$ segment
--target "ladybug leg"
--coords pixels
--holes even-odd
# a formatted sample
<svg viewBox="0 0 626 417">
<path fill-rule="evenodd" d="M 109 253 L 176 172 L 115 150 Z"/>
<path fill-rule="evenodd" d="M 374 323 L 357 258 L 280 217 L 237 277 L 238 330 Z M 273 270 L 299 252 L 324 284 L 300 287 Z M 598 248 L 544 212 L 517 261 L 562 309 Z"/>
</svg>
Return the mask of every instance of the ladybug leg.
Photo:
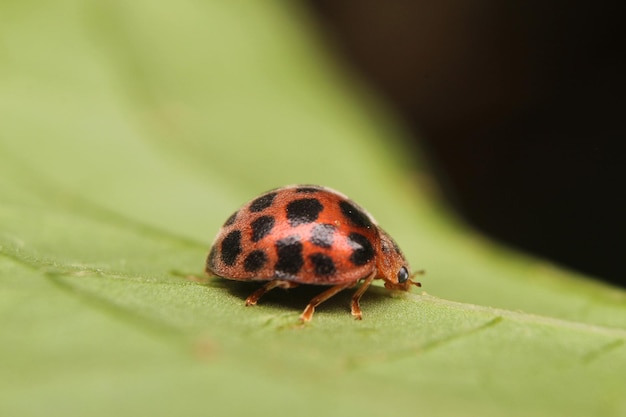
<svg viewBox="0 0 626 417">
<path fill-rule="evenodd" d="M 367 277 L 364 282 L 361 286 L 354 294 L 352 298 L 351 313 L 354 318 L 358 320 L 362 320 L 362 315 L 359 302 L 362 296 L 368 288 L 374 279 L 376 273 L 373 273 Z"/>
<path fill-rule="evenodd" d="M 316 307 L 320 304 L 338 293 L 343 290 L 354 285 L 354 282 L 349 282 L 351 283 L 337 285 L 330 288 L 312 299 L 306 307 L 299 319 L 304 322 L 308 322 L 311 320 Z"/>
<path fill-rule="evenodd" d="M 257 290 L 249 296 L 246 300 L 246 306 L 256 305 L 257 301 L 266 293 L 271 290 L 278 287 L 286 289 L 291 288 L 298 286 L 298 284 L 294 282 L 282 280 L 272 280 Z"/>
</svg>

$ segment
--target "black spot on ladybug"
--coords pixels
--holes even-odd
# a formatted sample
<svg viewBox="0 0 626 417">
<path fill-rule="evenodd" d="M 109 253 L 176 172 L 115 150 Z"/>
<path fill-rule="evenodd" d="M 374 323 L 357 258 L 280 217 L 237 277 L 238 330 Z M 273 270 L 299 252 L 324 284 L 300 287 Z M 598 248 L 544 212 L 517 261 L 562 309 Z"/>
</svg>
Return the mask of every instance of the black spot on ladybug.
<svg viewBox="0 0 626 417">
<path fill-rule="evenodd" d="M 310 223 L 316 221 L 320 213 L 324 208 L 318 199 L 312 198 L 306 198 L 293 201 L 288 204 L 286 208 L 287 212 L 287 218 L 291 226 L 294 227 L 303 224 Z"/>
<path fill-rule="evenodd" d="M 294 275 L 298 273 L 304 264 L 304 260 L 302 254 L 303 246 L 298 236 L 291 236 L 275 242 L 278 256 L 278 260 L 275 266 L 276 271 Z"/>
<path fill-rule="evenodd" d="M 274 217 L 268 216 L 261 216 L 251 223 L 252 231 L 252 241 L 257 242 L 267 235 L 272 229 L 274 227 L 275 221 Z"/>
<path fill-rule="evenodd" d="M 324 248 L 328 248 L 332 246 L 334 238 L 335 226 L 328 224 L 317 224 L 312 228 L 310 242 L 317 246 Z"/>
<path fill-rule="evenodd" d="M 321 276 L 326 276 L 333 275 L 336 271 L 335 265 L 331 257 L 328 256 L 321 253 L 314 253 L 308 257 L 314 266 L 315 274 Z"/>
<path fill-rule="evenodd" d="M 367 215 L 361 210 L 356 207 L 348 201 L 340 201 L 339 205 L 342 213 L 350 222 L 356 226 L 366 228 L 371 228 L 373 225 L 371 221 Z"/>
<path fill-rule="evenodd" d="M 235 221 L 238 214 L 238 211 L 236 211 L 227 219 L 223 226 L 225 227 L 228 226 L 232 225 Z"/>
<path fill-rule="evenodd" d="M 217 250 L 215 245 L 213 245 L 210 250 L 210 252 L 207 259 L 207 266 L 208 270 L 213 271 L 215 268 L 215 259 L 217 254 Z"/>
<path fill-rule="evenodd" d="M 313 186 L 302 186 L 304 187 L 299 187 L 296 189 L 296 193 L 314 193 L 320 191 L 321 189 L 317 187 Z"/>
<path fill-rule="evenodd" d="M 241 242 L 241 232 L 238 230 L 234 230 L 227 235 L 224 239 L 221 244 L 221 259 L 224 264 L 231 266 L 235 264 L 237 258 L 242 251 Z"/>
<path fill-rule="evenodd" d="M 250 272 L 255 272 L 262 268 L 266 264 L 268 260 L 267 255 L 261 250 L 254 250 L 248 254 L 244 260 L 244 267 L 245 271 Z"/>
<path fill-rule="evenodd" d="M 373 259 L 375 254 L 372 246 L 369 240 L 364 236 L 358 233 L 351 233 L 348 237 L 348 243 L 354 250 L 349 259 L 355 265 L 363 265 L 367 263 Z"/>
<path fill-rule="evenodd" d="M 264 210 L 271 206 L 275 197 L 276 197 L 277 193 L 273 192 L 275 193 L 270 193 L 260 197 L 251 202 L 249 209 L 252 212 L 259 212 Z"/>
<path fill-rule="evenodd" d="M 382 252 L 386 254 L 390 252 L 390 248 L 387 242 L 383 240 L 381 243 L 381 248 Z"/>
</svg>

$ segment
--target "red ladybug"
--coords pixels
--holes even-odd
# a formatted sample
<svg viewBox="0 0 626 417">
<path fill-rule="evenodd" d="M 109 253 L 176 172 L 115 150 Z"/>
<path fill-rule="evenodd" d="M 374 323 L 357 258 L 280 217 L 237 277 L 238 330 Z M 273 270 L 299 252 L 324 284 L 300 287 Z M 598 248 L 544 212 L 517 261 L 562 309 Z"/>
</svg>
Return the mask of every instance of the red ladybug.
<svg viewBox="0 0 626 417">
<path fill-rule="evenodd" d="M 408 291 L 411 285 L 422 286 L 411 279 L 409 265 L 395 241 L 378 225 L 371 215 L 341 193 L 325 187 L 310 185 L 293 185 L 272 190 L 247 203 L 227 219 L 214 241 L 206 263 L 207 273 L 229 279 L 243 281 L 269 281 L 246 299 L 246 305 L 255 305 L 261 296 L 275 287 L 292 288 L 301 284 L 320 285 L 331 287 L 310 301 L 299 318 L 305 322 L 311 321 L 316 306 L 343 290 L 364 281 L 352 298 L 351 313 L 357 320 L 362 318 L 359 300 L 374 279 L 384 279 L 386 288 Z"/>
</svg>

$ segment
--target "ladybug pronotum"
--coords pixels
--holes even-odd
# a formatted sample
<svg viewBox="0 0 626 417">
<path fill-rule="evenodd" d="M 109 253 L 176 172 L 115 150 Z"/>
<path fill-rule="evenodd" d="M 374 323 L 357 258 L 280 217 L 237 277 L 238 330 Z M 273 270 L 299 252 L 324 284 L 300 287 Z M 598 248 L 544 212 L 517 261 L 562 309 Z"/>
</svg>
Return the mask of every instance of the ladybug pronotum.
<svg viewBox="0 0 626 417">
<path fill-rule="evenodd" d="M 292 288 L 302 284 L 330 287 L 311 300 L 299 318 L 305 322 L 310 321 L 317 306 L 344 289 L 363 283 L 353 296 L 351 306 L 351 313 L 357 320 L 362 318 L 359 300 L 374 279 L 383 279 L 387 289 L 409 291 L 411 285 L 422 286 L 411 278 L 409 265 L 395 241 L 378 225 L 371 215 L 344 195 L 329 188 L 311 185 L 292 185 L 269 191 L 244 205 L 227 219 L 213 243 L 206 264 L 206 273 L 228 279 L 243 281 L 267 281 L 265 285 L 246 298 L 246 306 L 255 305 L 262 295 L 274 288 Z"/>
</svg>

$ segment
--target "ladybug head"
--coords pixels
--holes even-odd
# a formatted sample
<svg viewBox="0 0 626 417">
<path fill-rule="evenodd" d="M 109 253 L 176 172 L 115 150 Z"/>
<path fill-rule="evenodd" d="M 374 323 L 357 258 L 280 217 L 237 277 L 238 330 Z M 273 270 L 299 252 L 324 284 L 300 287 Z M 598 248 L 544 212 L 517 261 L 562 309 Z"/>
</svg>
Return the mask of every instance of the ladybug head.
<svg viewBox="0 0 626 417">
<path fill-rule="evenodd" d="M 377 266 L 378 270 L 378 277 L 384 279 L 386 288 L 400 290 L 409 291 L 411 285 L 422 286 L 419 282 L 413 281 L 413 277 L 417 272 L 411 275 L 409 265 L 398 245 L 387 233 L 380 229 L 380 242 L 378 262 Z"/>
</svg>

